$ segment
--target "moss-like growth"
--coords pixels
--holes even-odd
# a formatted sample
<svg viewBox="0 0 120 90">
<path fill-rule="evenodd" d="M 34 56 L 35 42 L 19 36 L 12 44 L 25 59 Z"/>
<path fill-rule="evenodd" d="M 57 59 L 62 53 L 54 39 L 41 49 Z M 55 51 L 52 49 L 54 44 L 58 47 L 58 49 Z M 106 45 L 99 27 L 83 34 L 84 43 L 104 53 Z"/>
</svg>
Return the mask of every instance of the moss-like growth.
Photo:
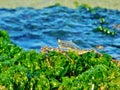
<svg viewBox="0 0 120 90">
<path fill-rule="evenodd" d="M 107 35 L 114 35 L 112 36 L 116 35 L 116 31 L 115 30 L 113 31 L 107 28 L 102 26 L 99 26 L 93 30 L 96 32 L 101 32 Z"/>
<path fill-rule="evenodd" d="M 110 29 L 104 26 L 106 23 L 107 25 L 107 23 L 104 18 L 99 18 L 99 23 L 100 25 L 93 30 L 96 32 L 101 32 L 107 35 L 113 35 L 113 36 L 117 34 L 116 30 L 114 29 L 115 30 L 110 30 Z"/>
<path fill-rule="evenodd" d="M 111 56 L 106 54 L 102 54 L 102 56 L 98 56 L 95 52 L 90 52 L 80 55 L 74 52 L 69 52 L 63 53 L 65 54 L 55 51 L 49 51 L 47 54 L 43 53 L 38 53 L 34 50 L 30 50 L 29 52 L 25 51 L 21 48 L 11 43 L 9 37 L 8 33 L 6 31 L 2 30 L 1 32 L 0 30 L 0 88 L 5 88 L 9 90 L 34 90 L 32 89 L 39 90 L 89 90 L 95 90 L 100 89 L 104 90 L 108 89 L 113 90 L 113 89 L 118 90 L 120 89 L 120 82 L 117 83 L 120 77 L 120 69 L 116 64 L 111 61 L 112 60 Z"/>
</svg>

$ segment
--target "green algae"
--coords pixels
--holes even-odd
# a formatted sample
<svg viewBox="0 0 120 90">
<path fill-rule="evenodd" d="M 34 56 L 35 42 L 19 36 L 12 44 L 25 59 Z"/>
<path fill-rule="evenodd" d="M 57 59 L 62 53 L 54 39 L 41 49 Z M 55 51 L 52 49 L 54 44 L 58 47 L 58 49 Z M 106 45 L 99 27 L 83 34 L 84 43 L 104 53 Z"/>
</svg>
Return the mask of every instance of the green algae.
<svg viewBox="0 0 120 90">
<path fill-rule="evenodd" d="M 120 76 L 120 68 L 116 65 L 118 64 L 111 62 L 112 58 L 110 55 L 106 54 L 102 54 L 102 56 L 98 56 L 95 52 L 90 52 L 80 55 L 74 52 L 67 52 L 64 54 L 61 53 L 56 51 L 49 51 L 47 54 L 43 53 L 37 53 L 35 50 L 25 51 L 21 48 L 11 42 L 8 34 L 5 30 L 1 30 L 0 33 L 0 87 L 4 86 L 6 89 L 11 90 L 16 90 L 14 89 L 21 90 L 28 90 L 32 89 L 39 90 L 71 90 L 91 90 L 89 89 L 97 90 L 102 88 L 102 90 L 107 90 L 105 89 L 111 90 L 116 89 L 114 90 L 119 90 L 120 88 L 120 82 L 116 82 L 119 80 Z"/>
</svg>

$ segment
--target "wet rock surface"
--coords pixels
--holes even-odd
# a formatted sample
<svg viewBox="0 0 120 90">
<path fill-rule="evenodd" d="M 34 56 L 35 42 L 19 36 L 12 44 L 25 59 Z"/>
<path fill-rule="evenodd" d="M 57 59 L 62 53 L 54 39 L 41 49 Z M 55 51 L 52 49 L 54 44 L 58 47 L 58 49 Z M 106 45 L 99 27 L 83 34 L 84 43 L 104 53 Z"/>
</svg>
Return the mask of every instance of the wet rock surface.
<svg viewBox="0 0 120 90">
<path fill-rule="evenodd" d="M 110 29 L 114 29 L 115 24 L 120 24 L 120 11 L 116 10 L 112 10 L 97 8 L 94 10 L 97 12 L 91 12 L 86 9 L 87 8 L 80 7 L 77 9 L 71 9 L 66 7 L 58 6 L 52 6 L 54 7 L 49 7 L 41 9 L 27 8 L 6 9 L 2 8 L 0 10 L 0 28 L 8 31 L 10 35 L 12 41 L 19 46 L 23 47 L 26 50 L 32 49 L 36 49 L 38 52 L 42 46 L 50 46 L 57 47 L 57 41 L 58 39 L 67 40 L 71 40 L 75 43 L 81 48 L 94 48 L 99 45 L 103 46 L 105 48 L 103 49 L 97 50 L 103 52 L 110 54 L 113 58 L 120 59 L 120 31 L 117 31 L 117 35 L 113 36 L 104 34 L 100 32 L 94 32 L 93 29 L 100 25 L 99 20 L 100 17 L 104 18 L 107 23 L 104 24 L 104 26 Z"/>
</svg>

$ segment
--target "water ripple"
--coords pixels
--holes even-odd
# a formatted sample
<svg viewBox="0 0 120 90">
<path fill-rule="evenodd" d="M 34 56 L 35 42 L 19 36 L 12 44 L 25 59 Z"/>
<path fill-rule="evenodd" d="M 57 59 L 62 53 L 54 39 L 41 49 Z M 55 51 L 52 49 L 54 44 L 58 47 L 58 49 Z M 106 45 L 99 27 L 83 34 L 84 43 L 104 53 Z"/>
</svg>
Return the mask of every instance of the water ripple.
<svg viewBox="0 0 120 90">
<path fill-rule="evenodd" d="M 96 12 L 97 13 L 93 13 L 82 7 L 80 7 L 76 9 L 71 9 L 66 7 L 58 6 L 50 6 L 52 7 L 47 7 L 42 9 L 26 8 L 7 9 L 1 8 L 0 11 L 0 28 L 8 31 L 13 42 L 18 45 L 22 47 L 26 50 L 33 49 L 39 51 L 42 46 L 58 46 L 57 43 L 57 39 L 71 40 L 82 48 L 94 48 L 99 45 L 105 46 L 104 47 L 104 49 L 100 50 L 99 51 L 107 53 L 112 55 L 114 57 L 112 58 L 120 59 L 120 30 L 118 29 L 117 33 L 119 33 L 115 36 L 111 36 L 98 32 L 93 32 L 93 29 L 100 25 L 99 20 L 100 17 L 104 18 L 107 23 L 103 25 L 111 29 L 114 29 L 114 25 L 120 24 L 120 11 L 116 10 L 112 10 L 97 8 L 95 8 Z"/>
</svg>

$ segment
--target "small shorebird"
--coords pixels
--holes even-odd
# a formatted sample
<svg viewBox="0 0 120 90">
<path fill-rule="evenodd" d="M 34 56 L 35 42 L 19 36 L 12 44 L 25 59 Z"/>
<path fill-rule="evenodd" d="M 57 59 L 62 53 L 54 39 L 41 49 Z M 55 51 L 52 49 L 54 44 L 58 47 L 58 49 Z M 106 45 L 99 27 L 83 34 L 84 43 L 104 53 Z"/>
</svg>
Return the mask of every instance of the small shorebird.
<svg viewBox="0 0 120 90">
<path fill-rule="evenodd" d="M 58 39 L 58 42 L 59 48 L 64 49 L 80 49 L 79 46 L 78 46 L 74 43 L 71 41 L 67 41 Z"/>
</svg>

